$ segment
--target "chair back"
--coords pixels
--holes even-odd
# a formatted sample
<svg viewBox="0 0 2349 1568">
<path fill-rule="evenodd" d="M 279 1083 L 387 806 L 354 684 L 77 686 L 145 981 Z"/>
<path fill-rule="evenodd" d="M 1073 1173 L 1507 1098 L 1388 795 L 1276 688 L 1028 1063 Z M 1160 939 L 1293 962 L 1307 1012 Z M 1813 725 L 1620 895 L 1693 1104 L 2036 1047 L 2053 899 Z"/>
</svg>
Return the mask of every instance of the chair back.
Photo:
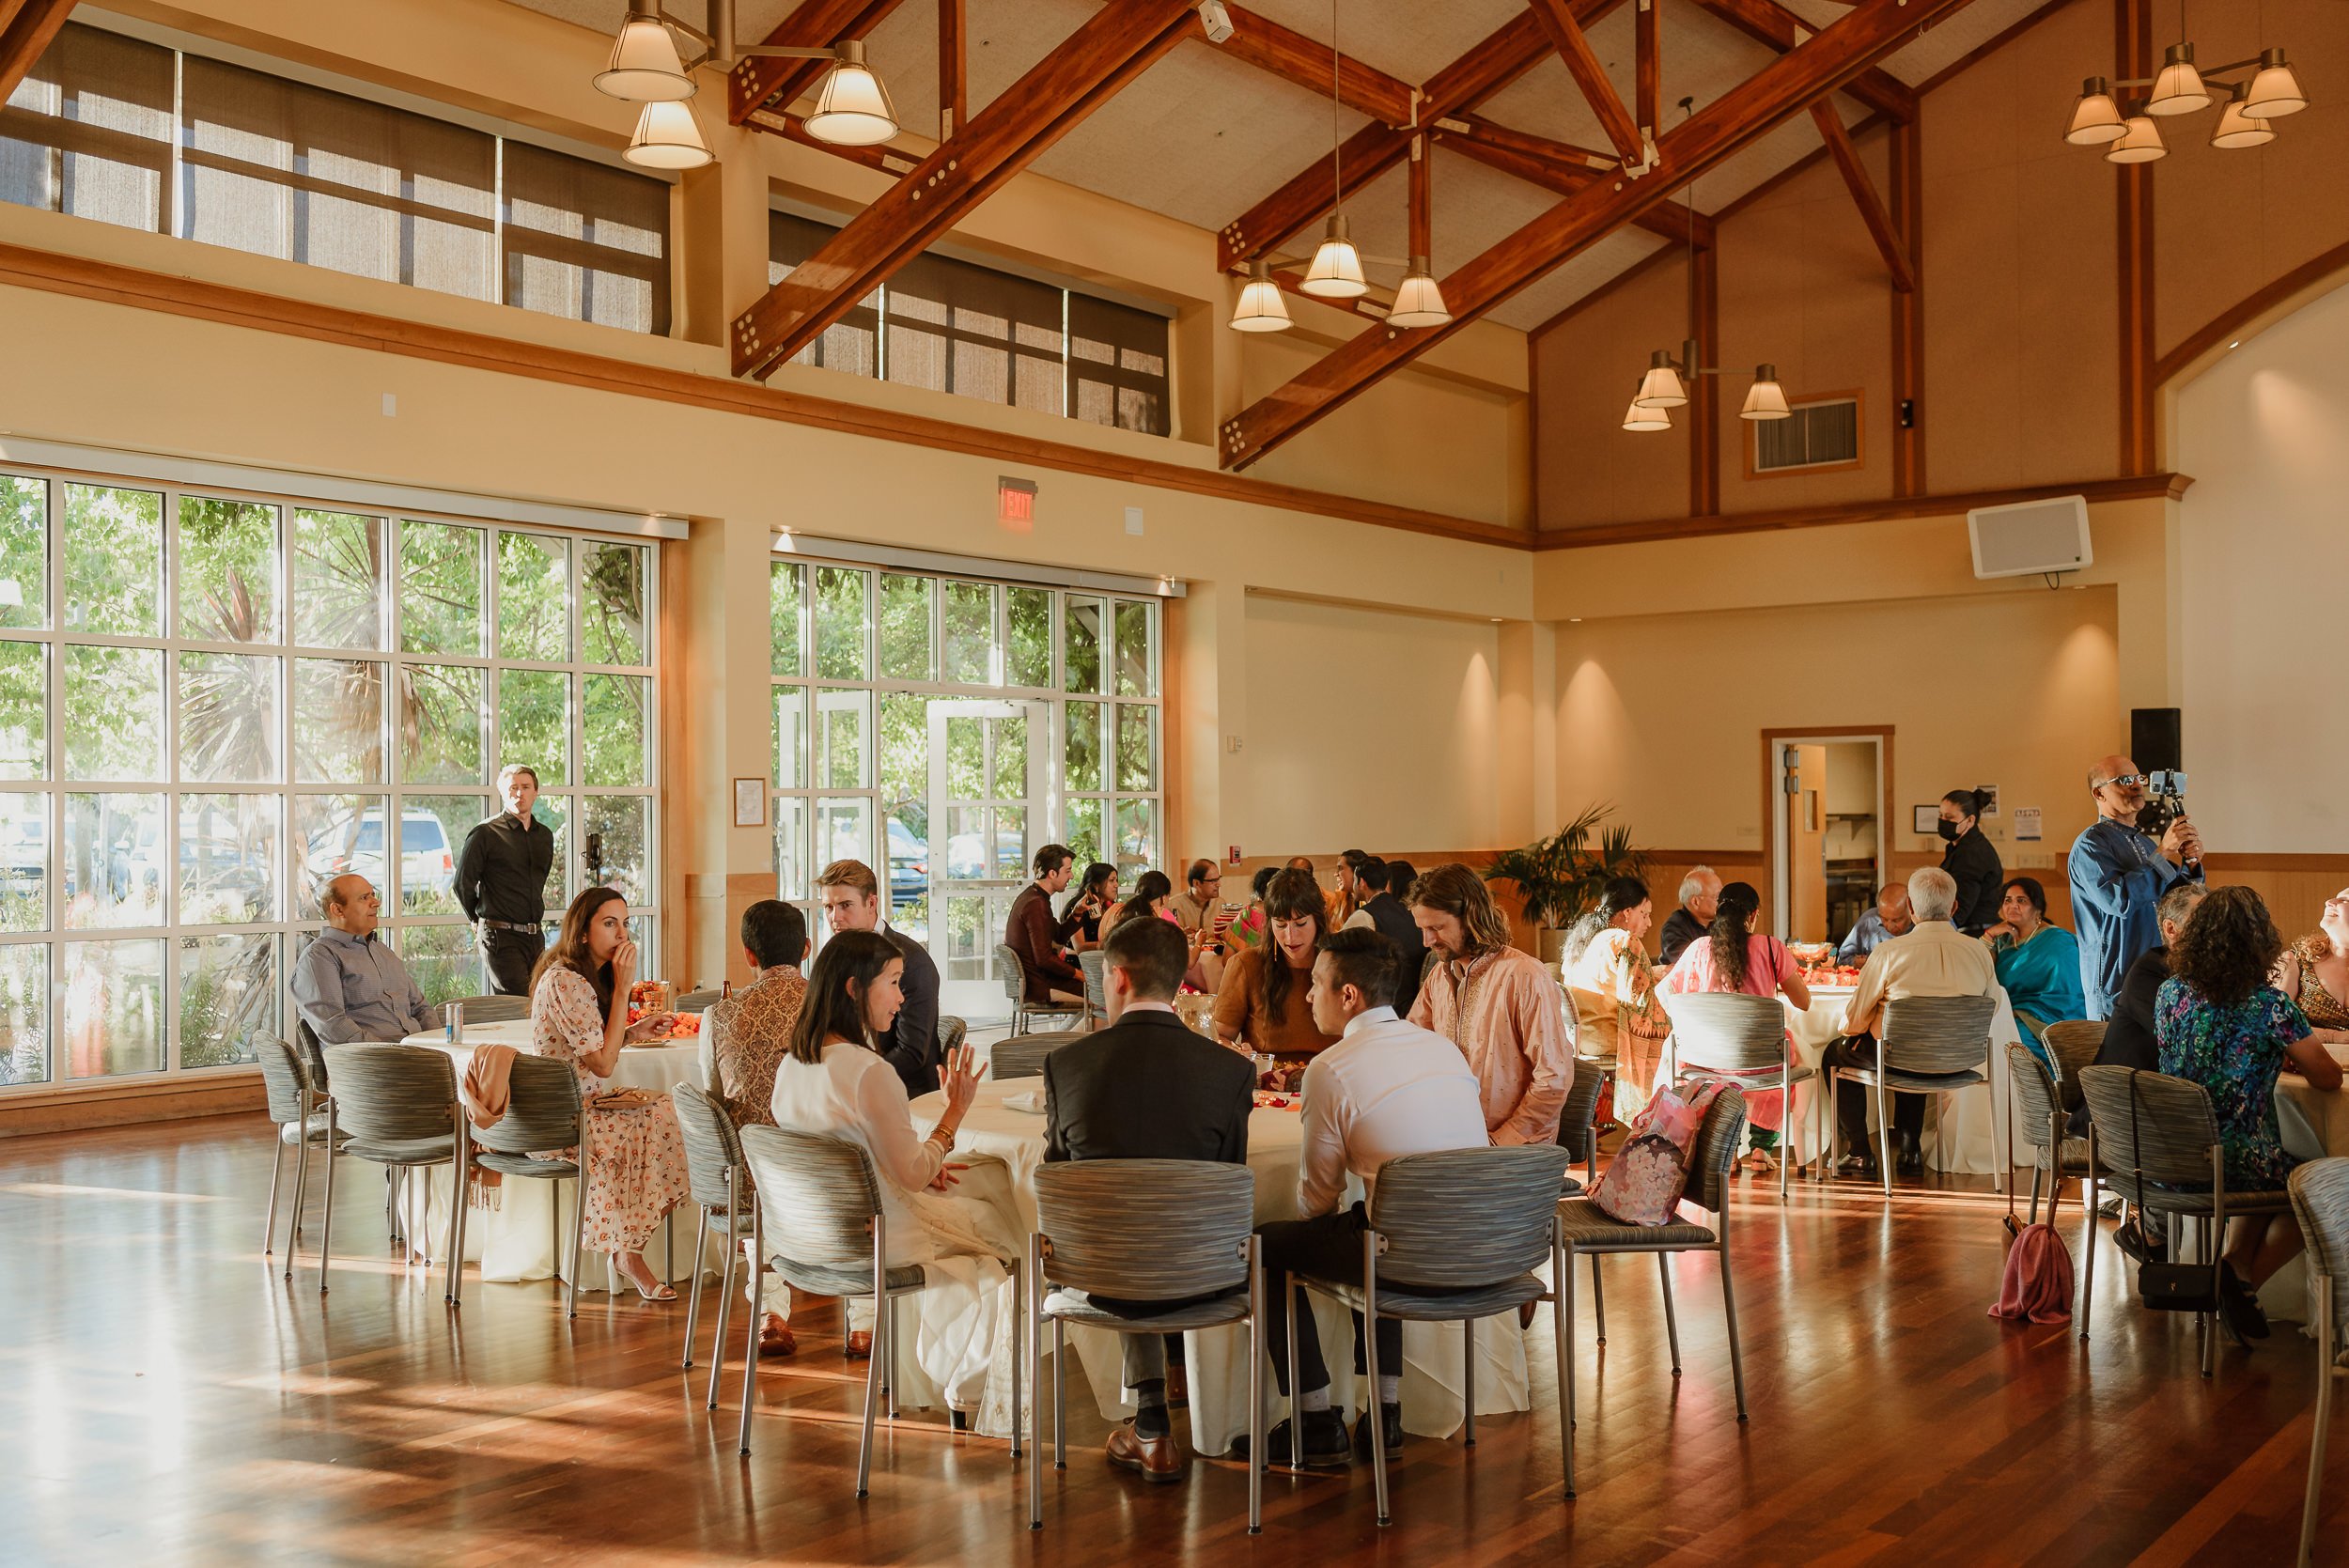
<svg viewBox="0 0 2349 1568">
<path fill-rule="evenodd" d="M 445 1005 L 459 1005 L 463 1008 L 465 1023 L 469 1025 L 521 1020 L 530 1017 L 530 999 L 526 996 L 497 994 L 483 994 L 462 998 Z"/>
<path fill-rule="evenodd" d="M 705 987 L 680 994 L 676 1000 L 675 1010 L 681 1013 L 702 1013 L 722 999 L 722 990 L 717 987 Z"/>
<path fill-rule="evenodd" d="M 2005 1048 L 2011 1082 L 2022 1126 L 2021 1137 L 2026 1145 L 2036 1150 L 2050 1150 L 2055 1146 L 2051 1120 L 2057 1111 L 2057 1090 L 2045 1063 L 2024 1044 L 2013 1041 Z"/>
<path fill-rule="evenodd" d="M 1736 993 L 1675 993 L 1669 1001 L 1679 1063 L 1721 1072 L 1742 1072 L 1778 1068 L 1785 1059 L 1786 1011 L 1778 998 Z"/>
<path fill-rule="evenodd" d="M 2307 1244 L 2309 1265 L 2313 1272 L 2340 1282 L 2349 1279 L 2349 1157 L 2333 1157 L 2311 1160 L 2295 1167 L 2288 1180 L 2288 1193 Z"/>
<path fill-rule="evenodd" d="M 282 1126 L 303 1121 L 308 1110 L 308 1069 L 293 1047 L 282 1038 L 264 1039 L 255 1045 L 266 1090 L 268 1114 L 272 1123 Z"/>
<path fill-rule="evenodd" d="M 312 1027 L 297 1013 L 295 1021 L 297 1045 L 304 1060 L 310 1088 L 317 1093 L 327 1093 L 329 1086 L 322 1043 Z"/>
<path fill-rule="evenodd" d="M 1989 1055 L 1988 1031 L 1997 1007 L 1991 997 L 1907 997 L 1886 1002 L 1880 1031 L 1883 1063 L 1886 1069 L 1922 1074 L 1944 1074 L 1988 1068 Z"/>
<path fill-rule="evenodd" d="M 1105 989 L 1106 955 L 1101 949 L 1096 948 L 1079 955 L 1079 965 L 1083 977 L 1083 991 L 1088 1011 L 1095 1016 L 1107 1017 Z"/>
<path fill-rule="evenodd" d="M 877 1179 L 865 1150 L 845 1140 L 753 1125 L 739 1130 L 739 1145 L 758 1193 L 767 1252 L 812 1267 L 869 1273 L 872 1261 L 871 1222 L 881 1211 Z"/>
<path fill-rule="evenodd" d="M 1254 1177 L 1248 1166 L 1196 1160 L 1159 1159 L 1106 1159 L 1046 1163 L 1036 1172 L 1037 1228 L 1050 1245 L 1046 1275 L 1057 1285 L 1113 1298 L 1169 1301 L 1217 1295 L 1247 1283 L 1247 1247 L 1254 1219 Z"/>
<path fill-rule="evenodd" d="M 448 1053 L 432 1048 L 355 1042 L 324 1048 L 334 1077 L 338 1128 L 359 1140 L 376 1142 L 410 1141 L 454 1135 L 457 1092 L 454 1063 Z"/>
<path fill-rule="evenodd" d="M 1589 1059 L 1576 1058 L 1573 1080 L 1562 1111 L 1556 1141 L 1575 1162 L 1587 1160 L 1592 1155 L 1592 1138 L 1597 1102 L 1608 1079 L 1605 1064 Z"/>
<path fill-rule="evenodd" d="M 959 1017 L 941 1015 L 937 1022 L 937 1038 L 941 1060 L 966 1042 L 968 1032 L 967 1022 Z"/>
<path fill-rule="evenodd" d="M 1377 1265 L 1381 1279 L 1436 1289 L 1468 1289 L 1494 1284 L 1533 1270 L 1549 1256 L 1553 1219 L 1568 1161 L 1567 1150 L 1553 1144 L 1470 1148 L 1396 1157 L 1379 1168 L 1371 1201 L 1368 1221 L 1388 1243 Z"/>
<path fill-rule="evenodd" d="M 1690 1147 L 1684 1197 L 1707 1212 L 1720 1214 L 1727 1199 L 1731 1168 L 1737 1156 L 1747 1121 L 1747 1109 L 1743 1091 L 1735 1085 L 1723 1085 L 1709 1105 Z"/>
<path fill-rule="evenodd" d="M 2109 1064 L 2087 1066 L 2080 1072 L 2081 1086 L 2095 1130 L 2099 1158 L 2108 1169 L 2123 1172 L 2141 1172 L 2148 1181 L 2207 1192 L 2212 1179 L 2211 1148 L 2219 1141 L 2208 1092 L 2191 1080 Z M 2133 1109 L 2131 1078 L 2135 1074 Z"/>
<path fill-rule="evenodd" d="M 683 1082 L 671 1091 L 685 1149 L 691 1201 L 707 1208 L 723 1210 L 731 1204 L 736 1188 L 733 1173 L 741 1166 L 743 1157 L 739 1135 L 726 1110 L 714 1096 L 696 1085 Z"/>
<path fill-rule="evenodd" d="M 2046 1024 L 2040 1036 L 2055 1063 L 2055 1076 L 2059 1082 L 2068 1079 L 2076 1080 L 2080 1069 L 2093 1063 L 2105 1035 L 2107 1025 L 2105 1020 L 2067 1020 Z"/>
<path fill-rule="evenodd" d="M 1009 945 L 998 943 L 993 950 L 995 977 L 1003 986 L 1006 999 L 1017 1007 L 1025 1002 L 1025 976 L 1024 968 L 1018 955 Z"/>
<path fill-rule="evenodd" d="M 579 1143 L 583 1095 L 579 1079 L 568 1062 L 521 1052 L 513 1061 L 509 1079 L 510 1096 L 506 1112 L 490 1128 L 474 1127 L 471 1136 L 476 1146 L 493 1152 L 522 1155 L 565 1149 Z"/>
<path fill-rule="evenodd" d="M 1033 1032 L 994 1043 L 989 1051 L 990 1078 L 997 1080 L 1041 1076 L 1045 1058 L 1057 1048 L 1086 1037 L 1084 1031 Z"/>
</svg>

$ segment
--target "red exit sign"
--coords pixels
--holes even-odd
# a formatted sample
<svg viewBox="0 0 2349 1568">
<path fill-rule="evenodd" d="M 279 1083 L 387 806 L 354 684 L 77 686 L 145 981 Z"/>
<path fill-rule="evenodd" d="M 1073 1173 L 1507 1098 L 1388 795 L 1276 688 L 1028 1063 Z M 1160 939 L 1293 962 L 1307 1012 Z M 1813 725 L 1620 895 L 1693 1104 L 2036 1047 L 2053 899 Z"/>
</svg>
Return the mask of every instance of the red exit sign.
<svg viewBox="0 0 2349 1568">
<path fill-rule="evenodd" d="M 1034 481 L 999 476 L 998 492 L 998 523 L 1007 530 L 1023 533 L 1032 532 L 1037 486 Z"/>
</svg>

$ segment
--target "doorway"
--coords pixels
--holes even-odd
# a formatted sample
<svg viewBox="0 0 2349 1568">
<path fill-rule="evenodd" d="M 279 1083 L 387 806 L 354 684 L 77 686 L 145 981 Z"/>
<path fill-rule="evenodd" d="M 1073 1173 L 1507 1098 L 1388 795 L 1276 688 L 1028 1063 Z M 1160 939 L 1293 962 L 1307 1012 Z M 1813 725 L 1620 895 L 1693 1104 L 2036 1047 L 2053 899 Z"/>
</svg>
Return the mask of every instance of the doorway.
<svg viewBox="0 0 2349 1568">
<path fill-rule="evenodd" d="M 1802 732 L 1764 732 L 1767 871 L 1772 931 L 1789 941 L 1837 943 L 1873 903 L 1889 872 L 1890 799 L 1892 729 L 1887 726 L 1824 728 Z"/>
<path fill-rule="evenodd" d="M 993 950 L 1005 929 L 1010 905 L 1029 881 L 1029 856 L 1047 840 L 1041 829 L 1049 820 L 1046 760 L 1050 747 L 1049 705 L 1031 701 L 931 701 L 926 713 L 928 944 L 944 986 L 960 997 L 966 984 L 993 986 Z"/>
</svg>

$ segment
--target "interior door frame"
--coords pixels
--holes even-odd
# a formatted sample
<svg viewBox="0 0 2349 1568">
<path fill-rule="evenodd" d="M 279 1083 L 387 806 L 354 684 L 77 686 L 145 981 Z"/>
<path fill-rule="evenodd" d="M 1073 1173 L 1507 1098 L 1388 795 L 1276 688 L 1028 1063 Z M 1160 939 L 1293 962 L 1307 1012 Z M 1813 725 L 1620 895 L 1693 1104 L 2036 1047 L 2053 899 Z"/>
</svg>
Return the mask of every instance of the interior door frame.
<svg viewBox="0 0 2349 1568">
<path fill-rule="evenodd" d="M 1782 824 L 1780 750 L 1789 744 L 1829 743 L 1873 738 L 1878 745 L 1877 816 L 1879 875 L 1888 875 L 1892 850 L 1891 801 L 1894 777 L 1894 726 L 1888 724 L 1764 728 L 1761 733 L 1761 826 L 1766 929 L 1786 940 L 1784 891 L 1779 882 Z M 1828 933 L 1826 940 L 1840 939 L 1839 933 Z"/>
<path fill-rule="evenodd" d="M 1051 840 L 1050 824 L 1058 818 L 1052 759 L 1059 755 L 1053 702 L 1036 698 L 946 697 L 931 699 L 926 712 L 926 739 L 929 766 L 926 792 L 926 816 L 931 826 L 928 846 L 930 915 L 927 945 L 934 960 L 942 966 L 948 958 L 941 946 L 944 940 L 943 899 L 948 890 L 983 893 L 1021 885 L 1036 849 Z M 945 803 L 945 726 L 955 718 L 1002 719 L 1021 718 L 1028 722 L 1026 820 L 1022 837 L 1021 862 L 1011 879 L 991 876 L 951 881 L 946 878 L 947 848 L 953 835 L 938 831 L 948 815 L 940 810 Z M 996 847 L 991 821 L 981 851 L 990 862 Z"/>
</svg>

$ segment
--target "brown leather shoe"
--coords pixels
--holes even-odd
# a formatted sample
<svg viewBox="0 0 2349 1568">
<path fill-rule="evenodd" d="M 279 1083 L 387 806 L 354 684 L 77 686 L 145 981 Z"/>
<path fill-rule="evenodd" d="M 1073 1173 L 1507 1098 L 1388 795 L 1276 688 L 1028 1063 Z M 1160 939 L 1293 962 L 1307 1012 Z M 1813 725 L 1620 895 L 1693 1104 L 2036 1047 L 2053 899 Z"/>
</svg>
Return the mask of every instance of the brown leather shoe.
<svg viewBox="0 0 2349 1568">
<path fill-rule="evenodd" d="M 761 1358 L 777 1358 L 790 1356 L 796 1352 L 796 1338 L 787 1324 L 771 1320 L 763 1325 L 757 1351 Z"/>
<path fill-rule="evenodd" d="M 843 1351 L 844 1358 L 852 1359 L 869 1358 L 872 1353 L 872 1334 L 868 1331 L 850 1331 L 845 1339 Z"/>
<path fill-rule="evenodd" d="M 1171 1433 L 1156 1439 L 1138 1436 L 1130 1419 L 1112 1429 L 1106 1443 L 1106 1454 L 1110 1464 L 1139 1472 L 1151 1483 L 1172 1483 L 1183 1480 L 1187 1472 L 1187 1460 L 1178 1439 Z"/>
</svg>

